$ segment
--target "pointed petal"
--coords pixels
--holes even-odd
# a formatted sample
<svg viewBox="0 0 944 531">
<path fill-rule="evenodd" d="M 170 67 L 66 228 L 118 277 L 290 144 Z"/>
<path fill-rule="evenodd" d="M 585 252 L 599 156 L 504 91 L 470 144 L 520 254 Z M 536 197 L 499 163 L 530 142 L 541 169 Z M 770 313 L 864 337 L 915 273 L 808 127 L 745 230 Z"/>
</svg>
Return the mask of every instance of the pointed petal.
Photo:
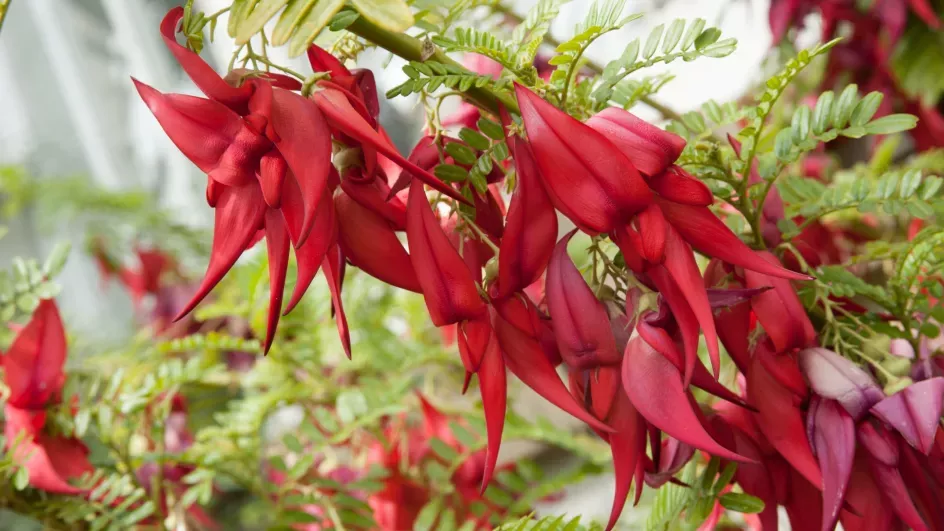
<svg viewBox="0 0 944 531">
<path fill-rule="evenodd" d="M 748 288 L 771 286 L 774 288 L 751 299 L 751 306 L 758 319 L 773 342 L 778 353 L 811 346 L 816 342 L 816 333 L 806 311 L 795 290 L 789 281 L 772 277 L 749 270 L 745 270 L 745 281 Z M 772 261 L 777 260 L 765 252 L 761 256 Z"/>
<path fill-rule="evenodd" d="M 665 330 L 648 324 L 644 316 L 637 326 L 638 335 L 650 346 L 662 355 L 681 372 L 685 369 L 683 355 L 679 353 L 674 341 Z M 749 407 L 745 401 L 728 389 L 711 376 L 700 360 L 696 360 L 691 380 L 691 384 L 715 396 L 744 407 Z"/>
<path fill-rule="evenodd" d="M 885 395 L 869 374 L 849 360 L 831 351 L 821 348 L 811 348 L 800 351 L 798 358 L 799 365 L 814 393 L 824 398 L 838 401 L 857 423 L 867 414 L 870 408 L 884 399 Z"/>
<path fill-rule="evenodd" d="M 554 205 L 579 227 L 588 232 L 605 233 L 623 225 L 652 201 L 652 195 L 637 169 L 604 135 L 564 113 L 523 86 L 516 84 L 515 89 L 524 125 L 546 189 Z"/>
<path fill-rule="evenodd" d="M 792 392 L 783 386 L 769 374 L 759 359 L 755 357 L 752 361 L 747 376 L 747 394 L 749 402 L 759 410 L 753 416 L 760 430 L 774 448 L 813 485 L 822 485 L 822 476 L 808 441 L 804 424 L 801 414 L 794 404 Z"/>
<path fill-rule="evenodd" d="M 287 225 L 291 239 L 296 248 L 295 253 L 297 268 L 296 284 L 291 297 L 282 315 L 287 315 L 299 302 L 310 285 L 330 248 L 335 244 L 338 238 L 338 229 L 333 199 L 329 193 L 324 193 L 316 209 L 314 222 L 308 238 L 302 245 L 298 243 L 302 230 L 304 207 L 298 186 L 293 179 L 286 179 L 281 209 Z"/>
<path fill-rule="evenodd" d="M 944 378 L 937 377 L 913 383 L 898 393 L 879 402 L 872 407 L 870 412 L 883 420 L 896 429 L 910 445 L 928 455 L 932 448 L 944 405 Z"/>
<path fill-rule="evenodd" d="M 25 437 L 24 441 L 17 446 L 12 456 L 15 462 L 26 468 L 29 474 L 29 483 L 32 487 L 52 493 L 70 495 L 81 494 L 83 490 L 69 484 L 67 479 L 77 479 L 84 474 L 93 470 L 87 456 L 89 452 L 82 442 L 76 439 L 46 435 L 41 431 L 45 422 L 45 413 L 36 413 L 7 404 L 4 409 L 5 417 L 4 432 L 8 445 L 18 437 Z"/>
<path fill-rule="evenodd" d="M 712 438 L 705 429 L 701 420 L 693 408 L 693 400 L 688 392 L 683 388 L 681 374 L 671 363 L 643 340 L 639 337 L 630 340 L 625 353 L 622 366 L 622 378 L 623 388 L 633 405 L 646 420 L 667 434 L 708 453 L 727 459 L 738 461 L 746 461 L 747 459 L 723 447 Z"/>
<path fill-rule="evenodd" d="M 333 88 L 326 88 L 315 93 L 312 97 L 332 125 L 344 133 L 389 158 L 418 179 L 450 197 L 464 203 L 470 203 L 458 191 L 426 171 L 401 156 L 393 146 L 368 124 L 360 114 L 356 112 L 342 92 Z"/>
<path fill-rule="evenodd" d="M 270 296 L 268 312 L 266 334 L 264 342 L 264 355 L 268 353 L 271 346 L 282 310 L 282 301 L 288 263 L 289 251 L 291 244 L 286 224 L 279 210 L 275 209 L 268 209 L 265 216 L 266 243 L 268 254 L 270 286 Z"/>
<path fill-rule="evenodd" d="M 327 186 L 332 154 L 331 138 L 327 123 L 318 107 L 310 101 L 295 93 L 281 89 L 274 89 L 272 95 L 271 124 L 278 137 L 276 146 L 294 175 L 300 189 L 305 210 L 297 245 L 304 243 L 314 225 L 317 208 Z"/>
<path fill-rule="evenodd" d="M 661 197 L 671 202 L 695 206 L 709 207 L 714 201 L 714 196 L 705 184 L 685 171 L 681 167 L 673 165 L 663 172 L 649 179 L 649 187 Z"/>
<path fill-rule="evenodd" d="M 246 103 L 252 93 L 252 88 L 249 84 L 245 84 L 240 87 L 234 87 L 228 84 L 196 53 L 177 43 L 176 38 L 176 29 L 184 13 L 184 8 L 177 6 L 168 11 L 161 23 L 160 30 L 165 44 L 181 66 L 197 87 L 210 98 L 238 111 L 245 108 Z"/>
<path fill-rule="evenodd" d="M 505 366 L 498 342 L 494 334 L 490 334 L 489 342 L 477 372 L 486 423 L 487 445 L 485 464 L 482 474 L 481 490 L 483 493 L 491 480 L 497 463 L 505 419 L 506 408 L 507 388 Z"/>
<path fill-rule="evenodd" d="M 754 297 L 768 291 L 772 287 L 764 286 L 766 287 L 735 289 L 716 289 L 708 288 L 707 293 L 710 305 L 713 310 L 728 308 L 750 300 Z"/>
<path fill-rule="evenodd" d="M 608 435 L 614 467 L 616 489 L 610 515 L 606 529 L 608 531 L 612 530 L 617 522 L 623 510 L 639 460 L 644 454 L 645 444 L 641 449 L 638 443 L 640 433 L 644 432 L 644 423 L 628 398 L 622 393 L 618 393 L 610 416 L 610 421 L 616 431 Z"/>
<path fill-rule="evenodd" d="M 178 94 L 164 94 L 143 83 L 133 79 L 138 92 L 167 135 L 183 154 L 217 182 L 231 186 L 239 186 L 253 182 L 258 159 L 269 148 L 266 140 L 248 128 L 237 114 L 220 103 L 202 98 Z"/>
<path fill-rule="evenodd" d="M 323 49 L 316 44 L 312 44 L 307 51 L 307 57 L 311 67 L 314 72 L 326 72 L 330 73 L 332 79 L 351 77 L 351 72 L 341 62 L 327 51 Z"/>
<path fill-rule="evenodd" d="M 463 364 L 467 374 L 467 381 L 464 387 L 467 387 L 469 375 L 477 372 L 490 345 L 492 335 L 492 328 L 486 315 L 467 321 L 461 322 L 458 329 L 459 349 Z"/>
<path fill-rule="evenodd" d="M 557 216 L 540 181 L 536 164 L 528 144 L 512 138 L 511 148 L 517 171 L 517 187 L 512 197 L 506 221 L 506 225 L 499 252 L 498 297 L 505 297 L 526 287 L 538 279 L 546 267 L 554 247 L 558 231 Z"/>
<path fill-rule="evenodd" d="M 329 250 L 325 257 L 322 265 L 331 295 L 335 319 L 342 345 L 348 358 L 351 359 L 351 352 L 350 335 L 348 325 L 343 307 L 341 296 L 341 287 L 343 279 L 344 259 L 338 246 L 334 245 Z"/>
<path fill-rule="evenodd" d="M 898 465 L 898 450 L 893 437 L 885 427 L 864 423 L 860 425 L 858 433 L 860 442 L 868 448 L 869 452 L 867 461 L 873 478 L 879 491 L 901 520 L 911 529 L 915 531 L 927 531 L 928 527 L 915 507 L 900 472 Z M 874 450 L 878 447 L 882 447 L 881 453 Z"/>
<path fill-rule="evenodd" d="M 423 292 L 432 322 L 438 327 L 480 317 L 485 313 L 485 306 L 478 292 L 471 272 L 443 232 L 430 207 L 422 183 L 415 179 L 411 185 L 407 216 L 407 235 L 412 263 Z"/>
<path fill-rule="evenodd" d="M 647 276 L 652 280 L 665 302 L 671 310 L 672 314 L 679 328 L 679 334 L 682 340 L 684 359 L 684 367 L 681 371 L 683 375 L 683 386 L 687 387 L 691 382 L 698 361 L 699 325 L 697 318 L 691 308 L 689 300 L 680 289 L 667 270 L 663 267 L 651 268 Z"/>
<path fill-rule="evenodd" d="M 714 376 L 717 380 L 720 370 L 720 354 L 718 346 L 718 339 L 713 316 L 701 274 L 696 264 L 691 250 L 674 229 L 667 227 L 666 239 L 665 262 L 664 266 L 678 286 L 679 289 L 685 297 L 703 332 L 712 366 Z"/>
<path fill-rule="evenodd" d="M 855 426 L 853 419 L 837 401 L 814 397 L 809 414 L 812 418 L 813 432 L 812 442 L 823 477 L 823 506 L 822 531 L 829 531 L 835 528 L 851 476 L 856 445 Z"/>
<path fill-rule="evenodd" d="M 563 237 L 554 249 L 547 271 L 546 288 L 548 307 L 554 326 L 554 333 L 564 361 L 572 368 L 579 369 L 593 368 L 598 366 L 618 363 L 620 359 L 610 327 L 605 308 L 586 283 L 567 253 L 567 246 L 576 229 Z"/>
<path fill-rule="evenodd" d="M 675 134 L 661 129 L 618 107 L 610 107 L 587 119 L 586 124 L 603 135 L 619 149 L 642 174 L 650 177 L 662 173 L 679 157 L 686 144 L 686 140 Z"/>
<path fill-rule="evenodd" d="M 210 292 L 229 270 L 254 238 L 258 230 L 262 228 L 266 211 L 266 205 L 258 186 L 253 183 L 243 187 L 227 187 L 221 194 L 215 210 L 214 232 L 210 260 L 205 275 L 192 298 L 178 314 L 174 320 L 178 320 L 189 313 Z"/>
<path fill-rule="evenodd" d="M 871 474 L 867 463 L 868 459 L 864 452 L 857 452 L 851 481 L 847 490 L 846 498 L 849 505 L 856 508 L 856 514 L 849 510 L 842 511 L 840 519 L 843 527 L 846 531 L 868 531 L 893 529 L 897 520 L 894 511 L 885 501 Z"/>
<path fill-rule="evenodd" d="M 26 325 L 18 331 L 8 351 L 0 357 L 4 374 L 4 382 L 9 389 L 8 404 L 17 408 L 30 409 L 42 409 L 61 392 L 65 379 L 63 369 L 67 353 L 65 335 L 61 318 L 54 300 L 45 299 L 41 301 Z"/>
<path fill-rule="evenodd" d="M 608 426 L 591 415 L 569 392 L 545 354 L 537 340 L 527 335 L 514 325 L 496 314 L 492 320 L 504 357 L 507 368 L 526 385 L 541 396 L 567 413 L 601 431 L 612 431 Z"/>
<path fill-rule="evenodd" d="M 719 219 L 706 207 L 686 205 L 661 199 L 655 199 L 666 218 L 675 230 L 694 248 L 704 254 L 747 269 L 775 277 L 797 280 L 807 280 L 811 277 L 784 269 L 779 264 L 765 259 L 746 245 Z"/>
<path fill-rule="evenodd" d="M 352 199 L 364 207 L 387 220 L 396 231 L 403 231 L 406 227 L 406 205 L 396 196 L 390 197 L 390 189 L 386 182 L 379 178 L 372 179 L 367 183 L 351 178 L 346 174 L 340 185 L 341 189 Z"/>
<path fill-rule="evenodd" d="M 410 258 L 391 226 L 384 218 L 364 207 L 346 194 L 342 192 L 335 196 L 335 206 L 339 227 L 339 242 L 346 258 L 355 266 L 388 284 L 419 293 L 422 291 Z"/>
</svg>

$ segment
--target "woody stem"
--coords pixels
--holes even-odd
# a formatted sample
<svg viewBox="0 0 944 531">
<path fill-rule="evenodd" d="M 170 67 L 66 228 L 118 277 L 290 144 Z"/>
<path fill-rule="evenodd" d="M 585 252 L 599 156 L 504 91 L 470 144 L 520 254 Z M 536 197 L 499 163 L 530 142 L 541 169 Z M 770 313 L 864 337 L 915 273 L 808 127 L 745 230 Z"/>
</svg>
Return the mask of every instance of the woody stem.
<svg viewBox="0 0 944 531">
<path fill-rule="evenodd" d="M 411 61 L 423 62 L 431 60 L 460 69 L 472 76 L 476 74 L 463 67 L 429 42 L 426 43 L 404 33 L 395 33 L 380 27 L 361 16 L 345 29 L 388 51 L 404 59 Z M 473 87 L 463 91 L 463 96 L 472 103 L 481 108 L 497 115 L 499 111 L 499 106 L 503 106 L 511 112 L 519 113 L 517 102 L 509 95 L 498 93 L 486 87 Z"/>
</svg>

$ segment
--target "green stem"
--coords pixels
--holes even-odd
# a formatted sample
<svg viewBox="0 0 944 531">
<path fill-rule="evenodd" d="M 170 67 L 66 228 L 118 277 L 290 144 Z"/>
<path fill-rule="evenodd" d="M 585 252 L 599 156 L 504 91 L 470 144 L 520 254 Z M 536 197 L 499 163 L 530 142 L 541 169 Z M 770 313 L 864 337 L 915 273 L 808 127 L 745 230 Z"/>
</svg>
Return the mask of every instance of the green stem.
<svg viewBox="0 0 944 531">
<path fill-rule="evenodd" d="M 404 33 L 395 33 L 382 28 L 360 16 L 349 26 L 347 30 L 396 55 L 409 61 L 423 62 L 427 60 L 433 60 L 442 64 L 458 68 L 471 75 L 476 75 L 465 68 L 427 41 L 426 43 Z M 464 97 L 477 106 L 492 113 L 498 115 L 500 105 L 512 112 L 518 113 L 519 109 L 515 100 L 508 95 L 495 92 L 487 87 L 472 87 L 464 92 Z"/>
</svg>

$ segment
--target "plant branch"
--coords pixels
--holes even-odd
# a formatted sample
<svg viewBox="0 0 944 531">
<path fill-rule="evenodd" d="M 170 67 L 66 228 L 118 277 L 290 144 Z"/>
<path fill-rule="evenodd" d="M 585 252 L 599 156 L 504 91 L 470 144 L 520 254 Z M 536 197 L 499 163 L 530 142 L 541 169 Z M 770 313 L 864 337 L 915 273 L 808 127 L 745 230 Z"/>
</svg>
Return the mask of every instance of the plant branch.
<svg viewBox="0 0 944 531">
<path fill-rule="evenodd" d="M 13 0 L 0 0 L 0 29 L 1 29 L 7 13 L 9 9 L 10 4 Z"/>
<path fill-rule="evenodd" d="M 347 30 L 396 55 L 409 61 L 425 62 L 430 59 L 440 63 L 461 69 L 471 75 L 476 75 L 463 67 L 429 42 L 424 42 L 404 33 L 395 33 L 382 28 L 360 16 L 349 26 Z M 497 93 L 486 87 L 473 87 L 463 92 L 464 97 L 477 106 L 492 113 L 498 115 L 500 105 L 512 112 L 518 113 L 519 109 L 515 100 L 508 95 Z"/>
</svg>

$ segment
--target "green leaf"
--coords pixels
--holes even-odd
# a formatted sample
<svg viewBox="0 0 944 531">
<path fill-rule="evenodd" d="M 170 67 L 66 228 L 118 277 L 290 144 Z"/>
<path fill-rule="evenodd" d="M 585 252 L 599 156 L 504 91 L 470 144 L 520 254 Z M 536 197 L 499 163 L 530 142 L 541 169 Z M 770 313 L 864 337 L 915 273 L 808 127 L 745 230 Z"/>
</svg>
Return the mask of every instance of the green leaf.
<svg viewBox="0 0 944 531">
<path fill-rule="evenodd" d="M 414 18 L 408 4 L 403 0 L 351 0 L 352 5 L 368 20 L 382 28 L 392 32 L 402 32 L 410 28 L 414 22 Z"/>
<path fill-rule="evenodd" d="M 812 121 L 812 130 L 814 134 L 819 135 L 829 128 L 832 113 L 834 98 L 834 93 L 831 91 L 825 91 L 818 99 L 813 112 Z"/>
<path fill-rule="evenodd" d="M 459 166 L 451 164 L 439 164 L 433 170 L 434 175 L 445 182 L 464 182 L 468 177 L 468 172 L 463 168 Z"/>
<path fill-rule="evenodd" d="M 350 10 L 341 10 L 333 17 L 329 24 L 329 29 L 336 32 L 344 30 L 356 21 L 360 15 L 356 11 Z"/>
<path fill-rule="evenodd" d="M 917 125 L 917 117 L 909 114 L 891 114 L 879 118 L 864 125 L 865 131 L 869 134 L 884 135 L 896 133 L 912 129 Z"/>
<path fill-rule="evenodd" d="M 834 128 L 841 129 L 847 126 L 858 101 L 858 87 L 854 83 L 846 87 L 842 92 L 833 107 L 832 116 L 832 124 Z"/>
<path fill-rule="evenodd" d="M 504 134 L 502 126 L 493 121 L 483 117 L 478 120 L 477 125 L 480 131 L 493 140 L 504 140 Z"/>
<path fill-rule="evenodd" d="M 658 48 L 659 43 L 662 37 L 664 29 L 664 24 L 660 24 L 653 29 L 650 33 L 643 48 L 642 56 L 646 59 L 650 59 L 654 54 Z"/>
<path fill-rule="evenodd" d="M 477 159 L 475 152 L 466 146 L 456 142 L 452 142 L 445 145 L 445 152 L 451 156 L 460 164 L 469 165 L 473 164 Z"/>
<path fill-rule="evenodd" d="M 865 96 L 855 107 L 850 118 L 850 124 L 852 127 L 863 126 L 868 123 L 877 111 L 883 99 L 884 95 L 880 92 L 874 91 Z"/>
<path fill-rule="evenodd" d="M 458 454 L 455 449 L 450 446 L 440 439 L 436 438 L 431 438 L 429 442 L 430 447 L 433 451 L 435 453 L 446 461 L 451 462 L 457 458 Z"/>
<path fill-rule="evenodd" d="M 682 37 L 685 26 L 685 19 L 678 18 L 673 21 L 668 28 L 663 39 L 662 52 L 666 54 L 671 52 L 677 45 Z"/>
<path fill-rule="evenodd" d="M 56 276 L 62 271 L 71 250 L 71 243 L 67 242 L 61 242 L 56 244 L 53 250 L 47 258 L 43 266 L 43 274 L 48 278 L 52 278 Z"/>
<path fill-rule="evenodd" d="M 706 24 L 705 19 L 697 18 L 690 25 L 686 32 L 681 44 L 681 51 L 687 51 L 695 42 L 696 38 L 700 36 Z"/>
<path fill-rule="evenodd" d="M 437 517 L 442 509 L 442 500 L 438 497 L 433 499 L 425 505 L 421 509 L 417 516 L 413 526 L 413 531 L 432 531 L 436 522 Z"/>
<path fill-rule="evenodd" d="M 721 37 L 721 30 L 713 27 L 705 30 L 695 39 L 694 44 L 696 50 L 701 50 L 714 43 Z"/>
<path fill-rule="evenodd" d="M 811 112 L 808 106 L 802 105 L 796 111 L 793 116 L 791 126 L 793 133 L 793 140 L 795 144 L 798 144 L 804 140 L 809 136 L 811 127 Z"/>
<path fill-rule="evenodd" d="M 754 514 L 762 512 L 765 506 L 764 502 L 758 498 L 747 494 L 728 492 L 719 497 L 719 501 L 723 507 L 731 511 L 750 514 Z"/>
<path fill-rule="evenodd" d="M 241 45 L 247 43 L 251 37 L 263 29 L 264 25 L 281 9 L 288 3 L 288 0 L 259 0 L 255 5 L 252 12 L 246 17 L 237 21 L 235 40 L 237 45 Z"/>
<path fill-rule="evenodd" d="M 288 42 L 294 31 L 318 0 L 289 0 L 277 23 L 270 36 L 270 43 L 274 46 L 280 46 Z M 235 29 L 239 26 L 234 24 L 231 11 L 230 28 L 230 35 L 236 37 Z"/>
<path fill-rule="evenodd" d="M 339 11 L 344 4 L 344 0 L 320 0 L 304 17 L 297 26 L 290 43 L 288 52 L 290 57 L 296 57 L 301 55 L 306 52 L 310 45 L 329 22 Z"/>
<path fill-rule="evenodd" d="M 28 487 L 29 483 L 29 469 L 25 466 L 20 466 L 16 471 L 14 478 L 14 487 L 18 490 L 23 490 Z"/>
<path fill-rule="evenodd" d="M 465 142 L 474 149 L 481 151 L 487 150 L 490 146 L 489 140 L 479 132 L 470 128 L 462 128 L 459 133 L 459 138 Z"/>
</svg>

